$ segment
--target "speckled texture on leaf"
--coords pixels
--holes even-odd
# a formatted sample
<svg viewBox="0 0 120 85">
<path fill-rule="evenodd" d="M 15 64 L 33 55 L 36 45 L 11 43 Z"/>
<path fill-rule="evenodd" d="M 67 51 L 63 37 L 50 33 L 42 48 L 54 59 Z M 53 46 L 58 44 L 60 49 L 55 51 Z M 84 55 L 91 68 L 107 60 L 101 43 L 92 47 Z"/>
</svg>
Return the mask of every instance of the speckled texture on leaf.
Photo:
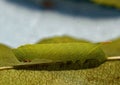
<svg viewBox="0 0 120 85">
<path fill-rule="evenodd" d="M 120 61 L 110 61 L 112 62 L 107 62 L 100 66 L 100 67 L 92 69 L 82 70 L 76 70 L 60 71 L 40 71 L 34 70 L 37 68 L 33 68 L 33 70 L 6 70 L 0 71 L 0 85 L 120 85 L 120 67 Z"/>
</svg>

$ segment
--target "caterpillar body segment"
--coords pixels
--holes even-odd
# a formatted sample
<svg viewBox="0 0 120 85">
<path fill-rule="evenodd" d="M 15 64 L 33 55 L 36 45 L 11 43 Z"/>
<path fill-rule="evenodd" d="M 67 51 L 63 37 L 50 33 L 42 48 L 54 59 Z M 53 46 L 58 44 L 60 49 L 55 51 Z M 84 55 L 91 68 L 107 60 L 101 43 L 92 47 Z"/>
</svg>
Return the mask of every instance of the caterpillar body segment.
<svg viewBox="0 0 120 85">
<path fill-rule="evenodd" d="M 54 63 L 59 62 L 66 64 L 69 62 L 72 62 L 72 64 L 76 63 L 80 63 L 78 65 L 82 68 L 96 67 L 97 66 L 101 64 L 107 60 L 106 56 L 102 49 L 101 50 L 100 45 L 96 44 L 86 43 L 61 43 L 57 44 L 53 43 L 55 44 L 41 44 L 25 45 L 20 47 L 16 49 L 13 49 L 13 53 L 14 52 L 16 56 L 20 61 L 29 60 L 32 62 L 35 60 L 38 60 L 38 62 L 42 60 L 43 61 L 44 59 L 44 63 L 46 62 L 47 64 L 46 59 L 48 62 L 48 60 Z"/>
</svg>

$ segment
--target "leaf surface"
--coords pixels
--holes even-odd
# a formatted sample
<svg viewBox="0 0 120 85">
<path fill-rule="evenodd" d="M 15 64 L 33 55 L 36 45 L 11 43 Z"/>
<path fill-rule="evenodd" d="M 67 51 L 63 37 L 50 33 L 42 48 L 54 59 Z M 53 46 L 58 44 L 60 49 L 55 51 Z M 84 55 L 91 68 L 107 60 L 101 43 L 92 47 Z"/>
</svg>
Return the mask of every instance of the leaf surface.
<svg viewBox="0 0 120 85">
<path fill-rule="evenodd" d="M 110 41 L 113 41 L 109 44 L 103 45 L 102 48 L 107 55 L 110 56 L 120 56 L 120 38 L 118 38 Z"/>
<path fill-rule="evenodd" d="M 0 67 L 5 66 L 9 66 L 19 64 L 19 61 L 18 60 L 12 51 L 12 49 L 11 48 L 6 46 L 2 44 L 0 44 Z"/>
</svg>

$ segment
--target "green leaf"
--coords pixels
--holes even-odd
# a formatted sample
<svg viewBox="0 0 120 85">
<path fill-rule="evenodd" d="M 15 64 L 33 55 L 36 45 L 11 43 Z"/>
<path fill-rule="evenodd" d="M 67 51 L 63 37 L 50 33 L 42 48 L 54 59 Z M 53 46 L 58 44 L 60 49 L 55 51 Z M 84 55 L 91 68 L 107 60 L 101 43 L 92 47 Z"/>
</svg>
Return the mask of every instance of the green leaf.
<svg viewBox="0 0 120 85">
<path fill-rule="evenodd" d="M 9 66 L 19 64 L 19 61 L 18 60 L 12 51 L 13 50 L 9 47 L 2 44 L 0 44 L 0 67 L 5 66 Z"/>
<path fill-rule="evenodd" d="M 98 4 L 107 6 L 112 7 L 119 9 L 120 9 L 120 0 L 90 0 L 93 2 Z"/>
<path fill-rule="evenodd" d="M 74 70 L 58 71 L 41 71 L 35 70 L 39 68 L 39 67 L 34 66 L 32 69 L 34 70 L 13 70 L 15 69 L 8 70 L 4 70 L 0 71 L 0 85 L 120 85 L 120 62 L 118 61 L 111 61 L 103 64 L 97 68 L 92 69 L 78 70 Z"/>
<path fill-rule="evenodd" d="M 120 56 L 120 38 L 116 38 L 118 39 L 111 40 L 112 42 L 108 44 L 102 46 L 102 48 L 107 55 L 110 56 Z"/>
</svg>

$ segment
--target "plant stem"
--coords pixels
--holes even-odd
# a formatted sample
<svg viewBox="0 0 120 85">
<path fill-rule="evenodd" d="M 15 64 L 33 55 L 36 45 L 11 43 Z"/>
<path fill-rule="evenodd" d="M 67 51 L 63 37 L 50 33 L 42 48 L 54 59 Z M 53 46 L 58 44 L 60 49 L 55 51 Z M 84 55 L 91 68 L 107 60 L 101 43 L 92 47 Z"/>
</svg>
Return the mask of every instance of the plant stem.
<svg viewBox="0 0 120 85">
<path fill-rule="evenodd" d="M 15 67 L 12 66 L 3 66 L 5 67 L 0 67 L 0 70 L 12 69 Z"/>
<path fill-rule="evenodd" d="M 107 60 L 111 61 L 116 60 L 120 60 L 120 56 L 111 56 L 113 57 L 108 57 Z"/>
</svg>

